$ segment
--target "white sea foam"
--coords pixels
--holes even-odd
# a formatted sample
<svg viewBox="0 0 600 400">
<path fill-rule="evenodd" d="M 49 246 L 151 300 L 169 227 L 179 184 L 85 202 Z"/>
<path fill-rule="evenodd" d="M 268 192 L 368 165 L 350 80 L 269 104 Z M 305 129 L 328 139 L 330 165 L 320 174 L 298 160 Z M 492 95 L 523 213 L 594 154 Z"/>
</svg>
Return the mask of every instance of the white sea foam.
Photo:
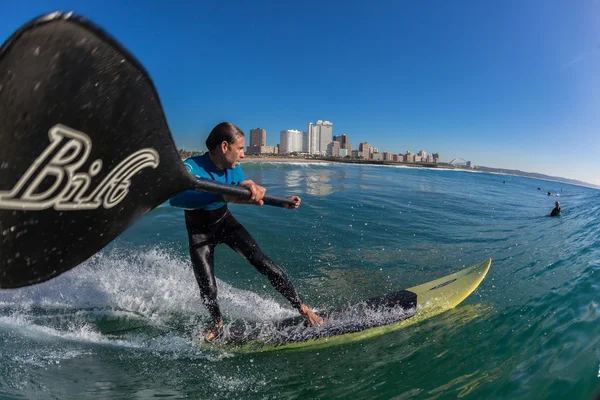
<svg viewBox="0 0 600 400">
<path fill-rule="evenodd" d="M 177 357 L 182 356 L 208 358 L 213 357 L 222 358 L 225 354 L 207 355 L 192 345 L 193 336 L 200 333 L 208 316 L 207 312 L 200 299 L 199 291 L 188 259 L 174 256 L 167 251 L 154 247 L 147 250 L 117 250 L 105 253 L 99 253 L 83 264 L 47 282 L 6 292 L 0 292 L 0 318 L 0 324 L 10 328 L 17 328 L 21 335 L 37 340 L 57 339 L 123 347 L 151 349 Z M 285 308 L 271 298 L 262 297 L 253 292 L 239 289 L 219 280 L 219 302 L 226 318 L 254 321 L 285 318 L 297 314 L 291 307 Z M 133 329 L 120 335 L 104 334 L 98 330 L 95 323 L 101 319 L 105 321 L 128 321 L 125 330 L 130 327 L 132 320 L 150 329 L 154 327 L 161 331 L 158 335 Z M 175 329 L 168 331 L 173 318 L 178 319 L 178 325 L 192 327 L 192 337 L 186 332 Z"/>
</svg>

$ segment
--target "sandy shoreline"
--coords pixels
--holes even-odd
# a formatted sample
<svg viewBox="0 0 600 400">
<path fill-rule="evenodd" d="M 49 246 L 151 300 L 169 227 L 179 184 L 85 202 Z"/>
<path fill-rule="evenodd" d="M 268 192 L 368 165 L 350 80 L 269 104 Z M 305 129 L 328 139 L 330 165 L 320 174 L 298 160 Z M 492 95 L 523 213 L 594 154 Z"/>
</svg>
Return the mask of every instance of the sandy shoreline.
<svg viewBox="0 0 600 400">
<path fill-rule="evenodd" d="M 243 159 L 242 158 L 241 163 L 248 162 L 270 162 L 301 163 L 325 163 L 336 162 L 334 161 L 314 159 L 297 158 L 289 157 L 267 157 L 263 158 L 257 157 L 247 157 Z"/>
</svg>

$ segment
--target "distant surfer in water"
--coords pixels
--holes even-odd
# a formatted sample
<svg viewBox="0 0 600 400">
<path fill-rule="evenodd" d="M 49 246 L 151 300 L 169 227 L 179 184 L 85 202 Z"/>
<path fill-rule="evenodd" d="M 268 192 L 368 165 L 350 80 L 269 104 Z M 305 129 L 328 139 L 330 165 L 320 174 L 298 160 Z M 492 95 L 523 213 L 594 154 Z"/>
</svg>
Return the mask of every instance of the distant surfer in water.
<svg viewBox="0 0 600 400">
<path fill-rule="evenodd" d="M 556 201 L 555 203 L 555 207 L 551 212 L 550 216 L 558 216 L 562 213 L 561 212 L 560 202 Z"/>
<path fill-rule="evenodd" d="M 319 326 L 323 320 L 308 308 L 302 301 L 283 270 L 265 254 L 261 250 L 254 238 L 233 216 L 228 210 L 227 202 L 236 203 L 262 205 L 266 189 L 245 178 L 239 162 L 244 156 L 245 140 L 244 133 L 236 126 L 226 121 L 214 127 L 206 140 L 207 153 L 186 159 L 184 164 L 190 173 L 198 177 L 210 179 L 222 183 L 241 186 L 250 190 L 252 197 L 247 201 L 214 194 L 190 190 L 179 194 L 170 199 L 171 206 L 185 209 L 185 218 L 188 235 L 190 254 L 196 279 L 199 286 L 202 300 L 211 315 L 212 324 L 203 336 L 208 341 L 212 341 L 222 333 L 223 320 L 217 300 L 217 288 L 214 273 L 214 250 L 217 245 L 224 243 L 247 260 L 261 273 L 267 276 L 272 285 L 306 318 L 309 325 Z M 300 205 L 301 199 L 297 196 L 289 196 L 296 204 L 285 208 L 297 209 Z"/>
</svg>

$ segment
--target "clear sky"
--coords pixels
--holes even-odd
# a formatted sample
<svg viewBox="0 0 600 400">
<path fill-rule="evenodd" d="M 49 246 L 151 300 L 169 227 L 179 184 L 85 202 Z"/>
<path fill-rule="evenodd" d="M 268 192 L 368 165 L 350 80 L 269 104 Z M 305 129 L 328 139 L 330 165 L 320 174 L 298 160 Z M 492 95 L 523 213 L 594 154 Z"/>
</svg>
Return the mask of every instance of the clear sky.
<svg viewBox="0 0 600 400">
<path fill-rule="evenodd" d="M 381 151 L 440 153 L 444 162 L 460 157 L 479 165 L 545 173 L 600 184 L 600 2 L 592 0 L 558 1 L 535 0 L 471 1 L 236 1 L 112 1 L 102 2 L 1 0 L 0 35 L 2 41 L 29 19 L 54 10 L 73 11 L 94 21 L 125 45 L 147 68 L 159 92 L 173 136 L 179 148 L 202 149 L 208 132 L 217 122 L 232 121 L 246 132 L 259 126 L 267 130 L 267 145 L 278 144 L 280 129 L 306 130 L 307 124 L 319 119 L 332 121 L 334 134 L 347 134 L 354 148 L 366 140 Z"/>
</svg>

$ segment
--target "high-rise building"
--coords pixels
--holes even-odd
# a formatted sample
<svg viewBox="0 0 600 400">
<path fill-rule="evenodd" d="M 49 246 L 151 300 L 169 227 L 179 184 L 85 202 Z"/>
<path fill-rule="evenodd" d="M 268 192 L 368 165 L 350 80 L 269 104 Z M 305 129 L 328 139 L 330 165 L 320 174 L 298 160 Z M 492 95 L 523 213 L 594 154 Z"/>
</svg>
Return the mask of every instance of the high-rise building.
<svg viewBox="0 0 600 400">
<path fill-rule="evenodd" d="M 333 157 L 339 157 L 340 155 L 340 143 L 337 141 L 333 141 L 328 144 L 327 149 L 327 155 Z"/>
<path fill-rule="evenodd" d="M 359 156 L 362 156 L 363 159 L 368 160 L 372 158 L 370 156 L 371 152 L 371 146 L 368 142 L 364 142 L 359 144 Z"/>
<path fill-rule="evenodd" d="M 333 126 L 332 122 L 319 120 L 314 125 L 311 121 L 308 126 L 305 138 L 303 138 L 303 148 L 307 153 L 317 155 L 326 155 L 327 145 L 333 141 Z"/>
<path fill-rule="evenodd" d="M 273 149 L 268 149 L 266 145 L 266 130 L 261 128 L 251 129 L 250 133 L 249 144 L 246 149 L 247 154 L 252 154 L 273 153 Z"/>
<path fill-rule="evenodd" d="M 307 130 L 306 132 L 302 132 L 302 152 L 308 154 L 312 154 L 310 150 L 311 149 L 311 145 L 310 144 L 311 140 L 309 132 L 311 131 Z M 310 129 L 310 125 L 309 123 L 309 127 Z"/>
<path fill-rule="evenodd" d="M 343 135 L 334 135 L 333 138 L 334 141 L 338 141 L 340 144 L 340 149 L 347 149 L 350 154 L 352 150 L 352 145 L 350 144 L 348 140 L 348 136 L 345 134 L 341 134 Z"/>
<path fill-rule="evenodd" d="M 287 154 L 295 152 L 302 152 L 303 144 L 303 136 L 301 131 L 295 130 L 281 130 L 280 133 L 280 154 Z"/>
<path fill-rule="evenodd" d="M 425 159 L 427 157 L 427 153 L 425 151 L 421 150 L 416 154 L 419 156 L 423 159 Z"/>
<path fill-rule="evenodd" d="M 261 128 L 255 128 L 257 129 L 252 129 L 250 132 L 250 141 L 249 145 L 250 147 L 255 146 L 266 146 L 266 130 Z"/>
</svg>

